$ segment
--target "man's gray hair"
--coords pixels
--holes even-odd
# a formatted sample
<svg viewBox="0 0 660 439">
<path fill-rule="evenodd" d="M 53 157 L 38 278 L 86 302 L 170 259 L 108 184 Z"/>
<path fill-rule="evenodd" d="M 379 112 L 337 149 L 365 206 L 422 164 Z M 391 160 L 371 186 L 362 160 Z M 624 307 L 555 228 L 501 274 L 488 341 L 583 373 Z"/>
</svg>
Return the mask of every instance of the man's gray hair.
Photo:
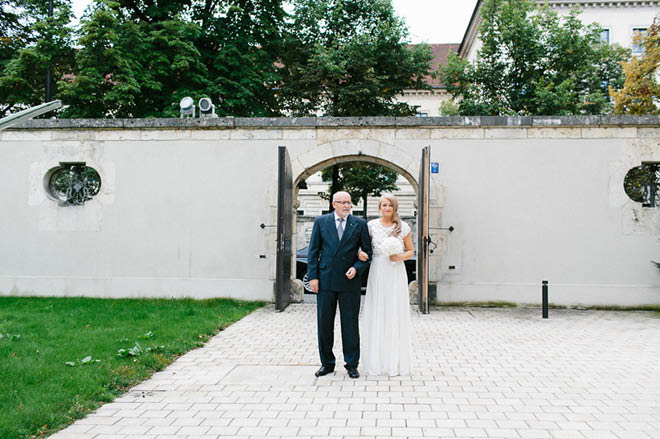
<svg viewBox="0 0 660 439">
<path fill-rule="evenodd" d="M 337 196 L 340 194 L 345 194 L 349 196 L 350 199 L 350 194 L 348 192 L 344 191 L 338 191 L 333 194 L 332 201 L 333 202 L 337 201 Z"/>
</svg>

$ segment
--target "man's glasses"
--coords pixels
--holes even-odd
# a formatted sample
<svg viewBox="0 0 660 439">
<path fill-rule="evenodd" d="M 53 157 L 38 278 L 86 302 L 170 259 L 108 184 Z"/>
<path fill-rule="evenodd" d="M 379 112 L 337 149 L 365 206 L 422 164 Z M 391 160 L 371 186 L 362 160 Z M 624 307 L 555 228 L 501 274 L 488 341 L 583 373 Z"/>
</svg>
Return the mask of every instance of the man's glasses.
<svg viewBox="0 0 660 439">
<path fill-rule="evenodd" d="M 346 205 L 351 205 L 351 201 L 334 201 L 334 203 Z"/>
</svg>

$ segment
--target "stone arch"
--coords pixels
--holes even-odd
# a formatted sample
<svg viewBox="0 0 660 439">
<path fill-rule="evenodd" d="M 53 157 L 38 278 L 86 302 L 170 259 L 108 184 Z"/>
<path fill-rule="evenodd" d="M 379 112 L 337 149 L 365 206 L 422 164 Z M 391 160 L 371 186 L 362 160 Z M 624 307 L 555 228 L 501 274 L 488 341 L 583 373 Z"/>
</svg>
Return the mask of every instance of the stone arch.
<svg viewBox="0 0 660 439">
<path fill-rule="evenodd" d="M 346 155 L 331 158 L 321 162 L 316 165 L 306 169 L 305 171 L 297 176 L 294 181 L 294 204 L 297 199 L 298 191 L 298 184 L 306 178 L 327 167 L 336 164 L 359 161 L 378 164 L 394 170 L 409 181 L 416 193 L 418 188 L 417 181 L 407 170 L 401 168 L 395 164 L 372 156 L 362 155 Z"/>
<path fill-rule="evenodd" d="M 293 199 L 295 204 L 297 200 L 299 183 L 315 173 L 331 165 L 354 161 L 361 161 L 379 164 L 394 170 L 408 180 L 417 193 L 418 187 L 417 179 L 415 176 L 418 172 L 420 156 L 414 156 L 405 151 L 400 149 L 393 145 L 369 139 L 348 139 L 330 142 L 319 146 L 292 158 L 292 170 L 294 177 L 293 185 L 294 189 Z"/>
</svg>

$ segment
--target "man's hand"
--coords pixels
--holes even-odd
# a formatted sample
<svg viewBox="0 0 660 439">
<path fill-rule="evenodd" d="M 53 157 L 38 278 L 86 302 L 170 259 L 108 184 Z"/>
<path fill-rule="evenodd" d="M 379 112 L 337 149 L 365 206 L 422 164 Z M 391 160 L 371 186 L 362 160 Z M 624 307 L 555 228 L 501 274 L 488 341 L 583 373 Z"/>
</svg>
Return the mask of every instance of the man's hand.
<svg viewBox="0 0 660 439">
<path fill-rule="evenodd" d="M 319 280 L 317 279 L 313 279 L 309 281 L 310 289 L 312 292 L 317 293 L 318 293 L 319 287 Z"/>
<path fill-rule="evenodd" d="M 357 272 L 357 270 L 353 267 L 351 267 L 346 273 L 346 277 L 349 279 L 353 279 L 355 276 Z"/>
</svg>

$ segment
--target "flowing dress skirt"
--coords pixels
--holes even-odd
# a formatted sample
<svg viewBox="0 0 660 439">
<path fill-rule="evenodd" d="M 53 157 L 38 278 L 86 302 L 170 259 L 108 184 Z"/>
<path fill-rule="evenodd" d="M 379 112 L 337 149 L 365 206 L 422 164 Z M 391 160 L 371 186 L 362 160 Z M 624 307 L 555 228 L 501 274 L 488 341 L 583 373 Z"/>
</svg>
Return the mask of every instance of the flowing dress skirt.
<svg viewBox="0 0 660 439">
<path fill-rule="evenodd" d="M 407 276 L 404 262 L 393 262 L 385 255 L 375 255 L 371 263 L 368 279 L 363 311 L 362 348 L 362 357 L 363 369 L 367 375 L 407 375 L 411 373 L 411 350 L 410 309 Z"/>
</svg>

